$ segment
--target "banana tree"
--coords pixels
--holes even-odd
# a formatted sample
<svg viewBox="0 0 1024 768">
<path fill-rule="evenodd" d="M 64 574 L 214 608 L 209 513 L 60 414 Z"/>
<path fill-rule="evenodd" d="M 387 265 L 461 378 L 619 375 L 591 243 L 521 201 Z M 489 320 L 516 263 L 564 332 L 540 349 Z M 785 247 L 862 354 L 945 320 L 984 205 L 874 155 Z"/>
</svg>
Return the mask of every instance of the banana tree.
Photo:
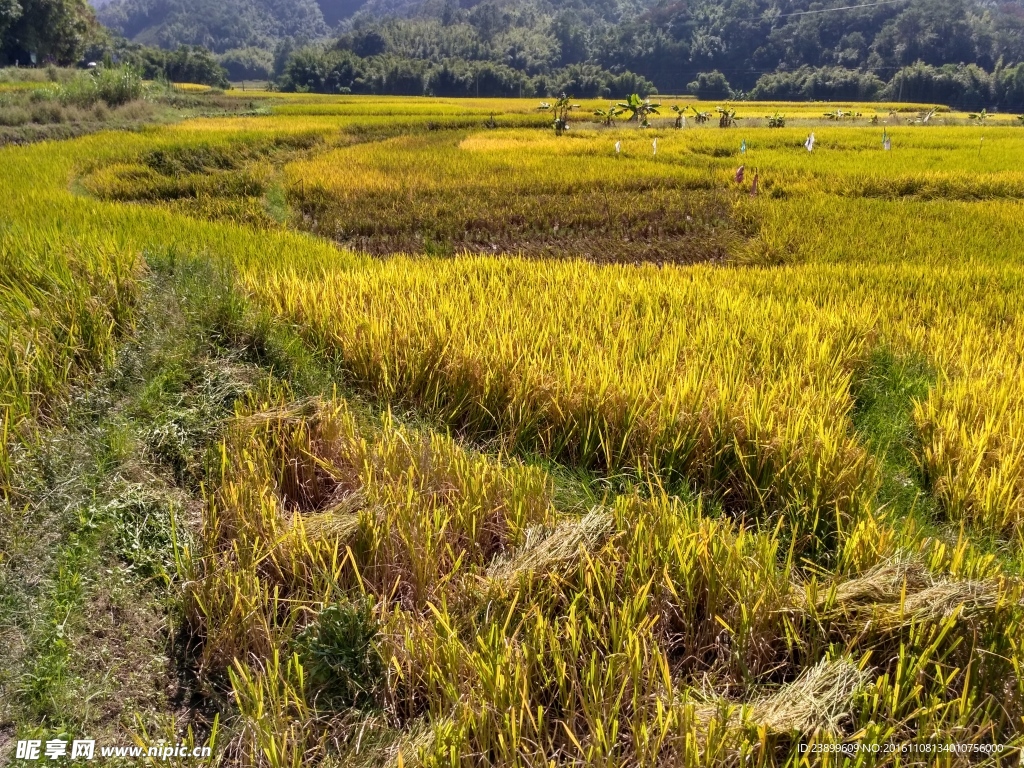
<svg viewBox="0 0 1024 768">
<path fill-rule="evenodd" d="M 710 112 L 706 112 L 700 111 L 695 107 L 691 105 L 689 108 L 693 111 L 694 115 L 694 119 L 696 123 L 703 124 L 709 121 L 712 116 Z"/>
<path fill-rule="evenodd" d="M 772 115 L 766 116 L 769 128 L 784 128 L 786 124 L 786 117 L 778 112 L 776 112 Z"/>
<path fill-rule="evenodd" d="M 557 135 L 561 135 L 569 128 L 569 116 L 571 111 L 579 109 L 580 105 L 571 103 L 571 96 L 568 96 L 563 92 L 556 101 L 554 107 L 555 117 L 553 126 Z"/>
<path fill-rule="evenodd" d="M 733 127 L 738 119 L 736 116 L 736 110 L 728 105 L 725 107 L 716 107 L 716 111 L 719 115 L 719 124 L 721 128 L 726 128 Z"/>
<path fill-rule="evenodd" d="M 594 115 L 601 119 L 602 123 L 606 126 L 611 126 L 615 118 L 624 113 L 624 110 L 613 104 L 606 109 L 596 109 Z"/>
<path fill-rule="evenodd" d="M 986 109 L 982 109 L 979 113 L 970 113 L 967 117 L 971 120 L 975 120 L 979 122 L 984 122 L 989 116 Z"/>
<path fill-rule="evenodd" d="M 823 116 L 827 119 L 833 120 L 852 119 L 862 116 L 860 112 L 846 111 L 841 109 L 837 109 L 833 111 L 824 113 Z"/>
<path fill-rule="evenodd" d="M 616 107 L 630 112 L 629 120 L 638 122 L 641 127 L 649 127 L 648 116 L 658 114 L 659 103 L 654 103 L 649 99 L 643 99 L 639 95 L 634 93 L 629 96 L 628 100 L 615 104 Z"/>
<path fill-rule="evenodd" d="M 682 108 L 678 105 L 672 105 L 671 110 L 676 114 L 675 123 L 675 128 L 682 129 L 685 117 L 685 107 Z"/>
</svg>

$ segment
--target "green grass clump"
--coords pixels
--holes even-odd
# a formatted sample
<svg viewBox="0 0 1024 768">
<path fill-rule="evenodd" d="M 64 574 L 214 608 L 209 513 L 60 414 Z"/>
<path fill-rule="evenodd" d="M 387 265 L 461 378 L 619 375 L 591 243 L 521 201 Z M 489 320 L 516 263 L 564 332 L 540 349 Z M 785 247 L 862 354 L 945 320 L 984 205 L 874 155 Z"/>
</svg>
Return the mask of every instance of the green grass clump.
<svg viewBox="0 0 1024 768">
<path fill-rule="evenodd" d="M 129 67 L 101 67 L 90 73 L 82 73 L 60 84 L 56 91 L 56 97 L 62 104 L 80 107 L 91 107 L 101 100 L 112 108 L 143 98 L 144 86 L 141 76 Z"/>
</svg>

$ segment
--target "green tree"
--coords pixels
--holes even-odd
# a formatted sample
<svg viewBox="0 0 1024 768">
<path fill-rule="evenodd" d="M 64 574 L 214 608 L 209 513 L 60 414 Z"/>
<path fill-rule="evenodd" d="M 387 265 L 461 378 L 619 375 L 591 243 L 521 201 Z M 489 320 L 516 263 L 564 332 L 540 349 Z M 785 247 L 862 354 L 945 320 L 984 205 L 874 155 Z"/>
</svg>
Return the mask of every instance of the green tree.
<svg viewBox="0 0 1024 768">
<path fill-rule="evenodd" d="M 716 70 L 711 72 L 701 72 L 694 81 L 688 84 L 687 90 L 702 100 L 712 100 L 732 98 L 733 94 L 732 88 L 723 73 Z"/>
<path fill-rule="evenodd" d="M 8 30 L 19 20 L 22 14 L 22 9 L 18 0 L 0 0 L 0 46 L 3 46 L 6 39 Z"/>
<path fill-rule="evenodd" d="M 248 80 L 268 80 L 272 77 L 273 61 L 272 53 L 264 49 L 250 47 L 248 48 L 232 49 L 219 56 L 218 61 L 227 72 L 230 79 L 235 81 Z"/>
<path fill-rule="evenodd" d="M 1020 110 L 1024 108 L 1024 62 L 1014 67 L 1006 68 L 999 71 L 995 77 L 996 98 L 1000 106 L 1006 109 Z"/>
<path fill-rule="evenodd" d="M 177 50 L 168 54 L 165 63 L 164 74 L 170 80 L 177 82 L 184 82 L 204 84 L 224 88 L 228 87 L 227 72 L 218 62 L 209 51 L 204 48 L 196 46 L 180 46 Z"/>
<path fill-rule="evenodd" d="M 91 8 L 85 0 L 0 0 L 0 60 L 25 64 L 30 63 L 34 54 L 37 63 L 52 61 L 64 65 L 74 64 L 79 60 L 91 37 L 101 33 Z"/>
</svg>

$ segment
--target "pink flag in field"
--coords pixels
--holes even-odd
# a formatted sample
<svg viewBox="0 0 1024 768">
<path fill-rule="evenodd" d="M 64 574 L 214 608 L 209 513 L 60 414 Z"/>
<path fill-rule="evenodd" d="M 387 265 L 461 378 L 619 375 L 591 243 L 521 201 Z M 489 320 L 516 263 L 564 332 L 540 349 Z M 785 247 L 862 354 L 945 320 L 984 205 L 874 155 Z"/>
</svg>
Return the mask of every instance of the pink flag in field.
<svg viewBox="0 0 1024 768">
<path fill-rule="evenodd" d="M 737 170 L 735 174 L 735 183 L 743 183 L 744 180 L 745 168 L 742 164 Z"/>
</svg>

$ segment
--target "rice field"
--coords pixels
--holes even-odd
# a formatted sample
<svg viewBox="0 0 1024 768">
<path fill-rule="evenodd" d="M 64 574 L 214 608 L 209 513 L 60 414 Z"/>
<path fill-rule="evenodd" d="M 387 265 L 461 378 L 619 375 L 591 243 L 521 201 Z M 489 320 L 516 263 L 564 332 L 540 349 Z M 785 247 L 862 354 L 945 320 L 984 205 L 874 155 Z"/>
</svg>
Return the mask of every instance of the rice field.
<svg viewBox="0 0 1024 768">
<path fill-rule="evenodd" d="M 561 137 L 536 102 L 266 94 L 270 115 L 195 119 L 134 134 L 107 132 L 70 141 L 0 149 L 0 417 L 0 483 L 8 510 L 32 501 L 16 458 L 62 416 L 61 403 L 115 358 L 145 317 L 141 298 L 164 264 L 225 275 L 250 351 L 267 360 L 266 334 L 291 333 L 309 366 L 331 371 L 312 389 L 303 371 L 275 368 L 267 383 L 238 396 L 201 465 L 206 467 L 165 587 L 174 600 L 169 622 L 188 643 L 186 666 L 218 720 L 188 737 L 211 740 L 220 765 L 622 766 L 1016 764 L 1024 738 L 1024 588 L 1024 265 L 1024 124 L 1013 114 L 974 119 L 925 105 L 737 104 L 738 125 L 676 123 L 672 103 L 700 112 L 719 106 L 668 98 L 649 129 L 589 117 L 602 103 L 583 102 Z M 786 113 L 785 127 L 767 127 L 774 112 Z"/>
</svg>

